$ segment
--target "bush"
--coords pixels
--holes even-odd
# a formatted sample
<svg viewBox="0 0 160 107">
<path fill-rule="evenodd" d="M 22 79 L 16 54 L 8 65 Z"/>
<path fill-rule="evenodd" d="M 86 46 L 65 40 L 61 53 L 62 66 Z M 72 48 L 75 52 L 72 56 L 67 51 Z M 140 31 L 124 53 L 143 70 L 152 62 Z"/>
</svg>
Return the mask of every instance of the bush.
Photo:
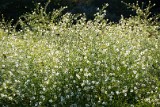
<svg viewBox="0 0 160 107">
<path fill-rule="evenodd" d="M 86 21 L 85 15 L 73 15 L 69 12 L 62 16 L 60 15 L 63 10 L 56 10 L 48 15 L 46 13 L 44 8 L 38 7 L 33 13 L 24 15 L 26 16 L 20 18 L 19 23 L 22 27 L 22 30 L 16 32 L 13 28 L 7 27 L 4 28 L 10 28 L 10 33 L 6 30 L 1 30 L 0 49 L 0 75 L 0 106 L 72 106 L 70 107 L 79 106 L 93 107 L 100 106 L 113 106 L 117 107 L 122 106 L 160 106 L 160 77 L 159 73 L 160 69 L 160 45 L 159 38 L 158 23 L 151 23 L 151 21 L 142 17 L 137 16 L 126 19 L 122 17 L 119 23 L 112 23 L 104 19 L 106 11 L 102 10 L 95 14 L 94 20 Z"/>
</svg>

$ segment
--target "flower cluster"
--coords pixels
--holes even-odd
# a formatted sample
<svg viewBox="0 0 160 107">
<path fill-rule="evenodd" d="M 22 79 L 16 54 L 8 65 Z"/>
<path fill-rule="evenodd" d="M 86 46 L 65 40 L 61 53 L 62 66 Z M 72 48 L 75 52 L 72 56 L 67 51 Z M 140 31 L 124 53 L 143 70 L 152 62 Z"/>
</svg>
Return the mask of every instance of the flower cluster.
<svg viewBox="0 0 160 107">
<path fill-rule="evenodd" d="M 26 16 L 29 19 L 26 25 L 20 21 L 23 25 L 22 31 L 13 32 L 7 36 L 7 32 L 0 30 L 0 99 L 0 106 L 50 106 L 48 107 L 67 106 L 74 107 L 81 106 L 87 107 L 94 106 L 92 107 L 101 106 L 129 106 L 133 107 L 137 105 L 146 106 L 144 105 L 160 106 L 160 77 L 159 73 L 160 69 L 160 52 L 159 31 L 156 30 L 157 26 L 150 25 L 142 20 L 137 20 L 137 16 L 127 19 L 122 18 L 119 23 L 111 23 L 99 16 L 104 16 L 99 13 L 94 21 L 86 21 L 85 16 L 81 15 L 77 17 L 69 13 L 65 14 L 57 23 L 51 23 L 49 18 L 45 13 L 33 13 Z M 42 18 L 33 21 L 31 19 L 36 16 Z M 149 36 L 151 32 L 154 32 L 153 36 Z"/>
</svg>

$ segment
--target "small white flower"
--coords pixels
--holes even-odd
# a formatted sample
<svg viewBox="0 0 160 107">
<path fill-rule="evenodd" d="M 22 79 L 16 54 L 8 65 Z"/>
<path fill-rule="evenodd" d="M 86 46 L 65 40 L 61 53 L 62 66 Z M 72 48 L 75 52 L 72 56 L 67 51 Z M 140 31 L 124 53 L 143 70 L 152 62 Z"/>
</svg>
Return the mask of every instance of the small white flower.
<svg viewBox="0 0 160 107">
<path fill-rule="evenodd" d="M 32 87 L 34 87 L 34 84 L 31 84 Z"/>
<path fill-rule="evenodd" d="M 76 75 L 76 76 L 79 80 L 81 77 L 77 74 Z"/>
<path fill-rule="evenodd" d="M 54 101 L 51 99 L 48 101 L 51 103 Z"/>
<path fill-rule="evenodd" d="M 134 70 L 133 69 L 133 73 L 136 74 L 138 72 Z"/>
<path fill-rule="evenodd" d="M 121 93 L 118 91 L 116 91 L 116 94 L 119 95 Z"/>
<path fill-rule="evenodd" d="M 111 92 L 111 95 L 114 95 L 114 92 Z"/>
<path fill-rule="evenodd" d="M 5 65 L 2 65 L 2 68 L 5 68 Z"/>
<path fill-rule="evenodd" d="M 84 71 L 88 72 L 88 68 L 85 68 Z"/>
<path fill-rule="evenodd" d="M 137 87 L 134 87 L 134 90 L 137 90 Z"/>
<path fill-rule="evenodd" d="M 133 92 L 133 89 L 131 89 L 130 92 Z"/>
<path fill-rule="evenodd" d="M 60 97 L 62 103 L 64 100 L 65 100 L 63 96 Z"/>
<path fill-rule="evenodd" d="M 101 63 L 101 61 L 97 61 L 97 65 L 100 65 Z"/>
<path fill-rule="evenodd" d="M 111 86 L 108 86 L 108 89 L 111 89 Z"/>
<path fill-rule="evenodd" d="M 43 91 L 47 90 L 45 89 L 47 88 L 43 87 Z"/>
<path fill-rule="evenodd" d="M 121 92 L 125 93 L 127 92 L 127 89 L 126 89 Z"/>
<path fill-rule="evenodd" d="M 34 100 L 35 98 L 35 96 L 34 96 L 30 99 Z"/>
<path fill-rule="evenodd" d="M 127 96 L 127 93 L 124 93 L 124 96 Z"/>
</svg>

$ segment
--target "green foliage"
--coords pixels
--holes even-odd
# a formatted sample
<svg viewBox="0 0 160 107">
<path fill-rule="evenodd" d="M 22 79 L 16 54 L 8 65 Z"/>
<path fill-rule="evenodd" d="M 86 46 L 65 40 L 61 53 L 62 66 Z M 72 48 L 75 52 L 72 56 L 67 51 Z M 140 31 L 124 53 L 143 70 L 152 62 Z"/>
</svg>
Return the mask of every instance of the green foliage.
<svg viewBox="0 0 160 107">
<path fill-rule="evenodd" d="M 64 7 L 58 10 L 54 9 L 53 11 L 48 13 L 46 12 L 46 8 L 44 8 L 39 4 L 41 3 L 37 4 L 36 8 L 32 13 L 28 13 L 20 17 L 20 19 L 15 26 L 21 25 L 20 26 L 22 27 L 20 28 L 24 30 L 23 31 L 27 30 L 31 30 L 38 31 L 43 29 L 44 30 L 50 29 L 50 26 L 47 26 L 51 23 L 56 23 L 61 19 L 59 19 L 62 14 L 62 11 L 67 7 Z"/>
<path fill-rule="evenodd" d="M 37 106 L 51 107 L 60 106 L 69 106 L 74 107 L 78 106 L 87 107 L 91 106 L 96 107 L 102 106 L 113 107 L 141 107 L 145 106 L 152 107 L 150 106 L 156 107 L 160 106 L 160 37 L 160 33 L 158 30 L 158 22 L 152 24 L 150 19 L 141 17 L 141 14 L 127 19 L 122 17 L 119 23 L 108 22 L 108 20 L 104 19 L 105 15 L 105 10 L 108 5 L 105 5 L 99 12 L 95 14 L 95 20 L 87 20 L 85 15 L 72 15 L 71 13 L 61 14 L 64 9 L 54 10 L 52 13 L 46 14 L 46 9 L 37 4 L 37 8 L 30 14 L 27 14 L 21 17 L 17 24 L 20 24 L 21 30 L 16 32 L 11 26 L 9 30 L 5 30 L 9 26 L 0 28 L 0 99 L 0 106 L 24 106 L 28 107 Z M 2 27 L 6 25 L 3 21 Z"/>
</svg>

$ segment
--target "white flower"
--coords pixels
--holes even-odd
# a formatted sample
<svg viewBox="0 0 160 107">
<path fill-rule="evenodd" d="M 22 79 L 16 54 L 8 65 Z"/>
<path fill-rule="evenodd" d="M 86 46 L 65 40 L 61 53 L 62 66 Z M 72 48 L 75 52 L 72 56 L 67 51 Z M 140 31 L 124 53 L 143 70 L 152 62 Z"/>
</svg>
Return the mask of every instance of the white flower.
<svg viewBox="0 0 160 107">
<path fill-rule="evenodd" d="M 2 65 L 2 68 L 5 68 L 5 65 Z"/>
<path fill-rule="evenodd" d="M 133 89 L 131 89 L 130 92 L 133 92 Z"/>
<path fill-rule="evenodd" d="M 47 90 L 45 89 L 47 88 L 43 87 L 43 91 Z"/>
<path fill-rule="evenodd" d="M 54 101 L 51 99 L 48 101 L 51 103 Z"/>
<path fill-rule="evenodd" d="M 85 68 L 84 71 L 88 72 L 88 68 Z"/>
<path fill-rule="evenodd" d="M 124 96 L 127 96 L 127 93 L 124 93 Z"/>
<path fill-rule="evenodd" d="M 114 92 L 111 91 L 111 95 L 114 95 Z"/>
<path fill-rule="evenodd" d="M 136 74 L 138 72 L 134 70 L 133 69 L 133 73 Z"/>
<path fill-rule="evenodd" d="M 118 91 L 116 91 L 116 94 L 119 95 L 121 93 Z"/>
<path fill-rule="evenodd" d="M 125 93 L 129 90 L 126 89 L 121 92 Z"/>
<path fill-rule="evenodd" d="M 77 73 L 76 76 L 78 79 L 82 79 L 81 78 Z"/>
<path fill-rule="evenodd" d="M 35 103 L 35 106 L 38 106 L 38 103 Z"/>
<path fill-rule="evenodd" d="M 34 100 L 35 98 L 35 96 L 34 96 L 30 99 Z"/>
<path fill-rule="evenodd" d="M 134 87 L 134 90 L 137 90 L 137 87 Z"/>
<path fill-rule="evenodd" d="M 108 89 L 111 89 L 111 86 L 108 86 Z"/>
<path fill-rule="evenodd" d="M 97 65 L 100 65 L 101 63 L 101 61 L 97 61 Z"/>
</svg>

